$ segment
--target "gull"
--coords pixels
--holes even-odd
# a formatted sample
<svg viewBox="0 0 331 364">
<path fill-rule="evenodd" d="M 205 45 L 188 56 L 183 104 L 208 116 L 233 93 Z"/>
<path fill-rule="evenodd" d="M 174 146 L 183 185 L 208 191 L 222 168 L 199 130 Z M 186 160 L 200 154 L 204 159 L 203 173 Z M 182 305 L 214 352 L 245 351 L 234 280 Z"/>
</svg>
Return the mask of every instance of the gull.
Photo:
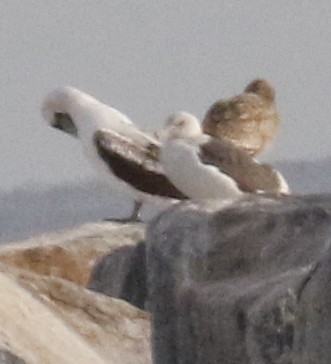
<svg viewBox="0 0 331 364">
<path fill-rule="evenodd" d="M 217 138 L 225 139 L 232 142 L 237 146 L 246 150 L 250 155 L 255 156 L 262 153 L 270 144 L 275 137 L 279 128 L 280 120 L 275 103 L 276 94 L 272 85 L 264 79 L 256 79 L 247 86 L 242 94 L 238 95 L 226 100 L 218 100 L 208 110 L 203 120 L 203 132 Z"/>
<path fill-rule="evenodd" d="M 164 174 L 160 164 L 153 155 L 153 150 L 157 150 L 159 143 L 157 139 L 140 130 L 127 116 L 114 108 L 103 103 L 91 96 L 75 88 L 67 86 L 54 89 L 44 99 L 41 110 L 43 118 L 53 127 L 78 138 L 82 144 L 84 153 L 95 169 L 103 175 L 112 187 L 125 189 L 134 199 L 134 204 L 131 215 L 124 219 L 112 219 L 123 222 L 139 220 L 139 213 L 143 202 L 174 200 L 187 198 L 183 193 L 177 190 Z"/>
<path fill-rule="evenodd" d="M 159 157 L 166 175 L 178 189 L 191 199 L 197 201 L 219 199 L 236 199 L 241 197 L 246 193 L 285 194 L 289 194 L 290 192 L 287 182 L 281 174 L 266 164 L 260 164 L 242 149 L 237 147 L 231 142 L 222 139 L 218 139 L 202 133 L 201 126 L 198 119 L 194 116 L 186 112 L 179 112 L 170 116 L 166 122 L 165 127 L 159 134 L 162 143 Z"/>
</svg>

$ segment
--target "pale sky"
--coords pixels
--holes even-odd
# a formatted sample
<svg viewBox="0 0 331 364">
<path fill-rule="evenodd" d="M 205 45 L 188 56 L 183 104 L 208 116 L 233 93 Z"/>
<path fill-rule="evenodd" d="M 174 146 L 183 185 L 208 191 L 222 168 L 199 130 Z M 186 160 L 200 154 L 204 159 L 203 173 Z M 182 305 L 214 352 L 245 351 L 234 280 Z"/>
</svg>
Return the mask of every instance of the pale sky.
<svg viewBox="0 0 331 364">
<path fill-rule="evenodd" d="M 77 0 L 73 1 L 55 0 L 0 0 L 1 31 L 0 36 L 0 92 L 1 98 L 0 189 L 14 188 L 29 181 L 41 185 L 84 180 L 96 174 L 85 160 L 79 142 L 46 126 L 40 115 L 40 105 L 43 98 L 52 88 L 63 85 L 72 85 L 89 93 L 125 113 L 142 128 L 155 130 L 161 127 L 166 116 L 176 110 L 187 110 L 202 118 L 206 110 L 216 99 L 229 97 L 241 92 L 248 82 L 257 77 L 264 77 L 276 86 L 278 106 L 283 122 L 279 137 L 263 159 L 270 161 L 289 159 L 318 159 L 331 155 L 330 128 L 331 102 L 331 1 L 281 0 L 276 1 L 256 0 L 203 0 L 197 1 L 183 0 L 99 1 Z"/>
</svg>

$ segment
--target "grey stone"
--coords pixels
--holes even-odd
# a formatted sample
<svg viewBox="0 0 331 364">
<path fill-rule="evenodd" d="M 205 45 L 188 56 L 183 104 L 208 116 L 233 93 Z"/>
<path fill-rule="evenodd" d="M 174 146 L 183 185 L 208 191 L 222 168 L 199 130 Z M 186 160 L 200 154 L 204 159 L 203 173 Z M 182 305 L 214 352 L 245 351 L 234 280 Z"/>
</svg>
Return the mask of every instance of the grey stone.
<svg viewBox="0 0 331 364">
<path fill-rule="evenodd" d="M 152 221 L 148 228 L 146 245 L 149 298 L 148 304 L 152 319 L 154 364 L 201 364 L 331 364 L 331 255 L 330 245 L 331 207 L 331 195 L 307 196 L 275 198 L 264 196 L 249 197 L 231 206 L 221 209 L 212 205 L 200 206 L 184 203 L 167 210 Z"/>
<path fill-rule="evenodd" d="M 0 349 L 0 364 L 25 364 L 25 361 L 24 361 L 8 351 L 4 349 Z"/>
<path fill-rule="evenodd" d="M 135 306 L 139 308 L 144 309 L 147 296 L 145 259 L 145 242 L 140 242 L 136 245 L 122 247 L 103 257 L 95 264 L 88 284 L 88 288 L 111 297 L 115 297 L 123 299 Z"/>
</svg>

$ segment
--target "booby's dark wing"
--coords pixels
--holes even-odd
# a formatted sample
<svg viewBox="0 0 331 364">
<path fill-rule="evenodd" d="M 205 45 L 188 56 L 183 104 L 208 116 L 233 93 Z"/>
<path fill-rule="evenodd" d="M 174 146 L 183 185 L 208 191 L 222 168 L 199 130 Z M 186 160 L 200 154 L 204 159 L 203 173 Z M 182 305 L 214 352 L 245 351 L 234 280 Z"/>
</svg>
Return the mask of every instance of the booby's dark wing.
<svg viewBox="0 0 331 364">
<path fill-rule="evenodd" d="M 142 192 L 157 196 L 178 199 L 188 199 L 185 195 L 175 187 L 165 175 L 158 159 L 159 151 L 159 146 L 156 144 L 152 144 L 147 147 L 142 146 L 123 136 L 111 131 L 105 130 L 98 130 L 94 136 L 94 141 L 99 155 L 107 165 L 112 173 L 117 177 L 138 190 Z"/>
<path fill-rule="evenodd" d="M 237 147 L 230 142 L 213 138 L 210 138 L 208 142 L 200 145 L 200 150 L 199 157 L 203 163 L 212 165 L 216 167 L 222 172 L 228 175 L 235 180 L 238 186 L 242 191 L 251 192 L 280 193 L 284 193 L 283 188 L 285 183 L 280 177 L 279 173 L 266 164 L 260 164 L 251 157 L 243 150 Z"/>
</svg>

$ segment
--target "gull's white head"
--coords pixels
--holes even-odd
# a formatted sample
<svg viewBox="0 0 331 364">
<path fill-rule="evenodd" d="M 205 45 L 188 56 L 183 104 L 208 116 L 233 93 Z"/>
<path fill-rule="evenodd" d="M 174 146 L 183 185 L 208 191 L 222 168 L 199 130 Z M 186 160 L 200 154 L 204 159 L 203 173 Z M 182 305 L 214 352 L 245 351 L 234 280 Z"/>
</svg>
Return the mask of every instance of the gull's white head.
<svg viewBox="0 0 331 364">
<path fill-rule="evenodd" d="M 169 116 L 165 123 L 164 129 L 159 132 L 159 138 L 161 142 L 166 140 L 182 138 L 191 138 L 199 136 L 202 132 L 200 123 L 198 119 L 193 115 L 187 112 L 181 111 L 173 114 Z"/>
<path fill-rule="evenodd" d="M 72 87 L 67 86 L 57 88 L 50 92 L 45 98 L 42 104 L 41 111 L 43 118 L 48 122 L 50 126 L 61 130 L 73 136 L 77 136 L 77 127 L 74 123 L 71 114 L 70 116 L 70 111 L 78 100 L 81 93 L 80 91 Z"/>
</svg>

